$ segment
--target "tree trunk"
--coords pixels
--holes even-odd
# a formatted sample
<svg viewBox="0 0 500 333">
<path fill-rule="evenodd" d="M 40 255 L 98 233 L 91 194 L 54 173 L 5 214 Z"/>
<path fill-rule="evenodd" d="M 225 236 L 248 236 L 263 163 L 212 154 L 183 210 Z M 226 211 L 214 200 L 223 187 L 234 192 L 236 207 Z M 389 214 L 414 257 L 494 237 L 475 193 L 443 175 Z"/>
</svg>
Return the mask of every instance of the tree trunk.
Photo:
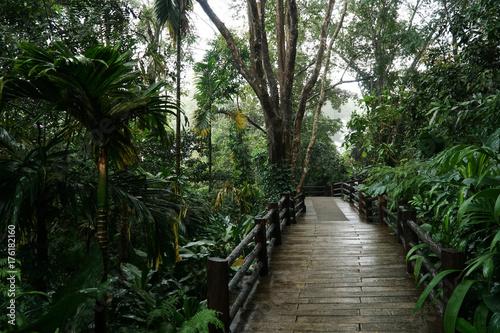
<svg viewBox="0 0 500 333">
<path fill-rule="evenodd" d="M 108 277 L 108 269 L 109 255 L 108 212 L 108 161 L 107 148 L 105 144 L 102 144 L 99 149 L 97 194 L 98 212 L 96 221 L 97 227 L 97 239 L 101 250 L 103 265 L 103 274 L 101 282 L 105 282 Z M 96 300 L 95 307 L 95 332 L 106 332 L 106 298 L 103 300 Z"/>
<path fill-rule="evenodd" d="M 310 161 L 312 149 L 316 140 L 318 124 L 321 112 L 321 109 L 324 103 L 326 86 L 326 81 L 329 68 L 330 59 L 334 41 L 335 41 L 342 25 L 347 9 L 347 0 L 344 0 L 344 8 L 342 14 L 341 19 L 337 26 L 336 30 L 329 43 L 327 55 L 323 73 L 322 78 L 321 90 L 318 102 L 315 113 L 313 124 L 313 129 L 310 141 L 307 148 L 302 173 L 297 188 L 297 192 L 301 192 L 303 186 L 306 178 Z"/>
<path fill-rule="evenodd" d="M 298 34 L 298 17 L 296 1 L 292 0 L 287 1 L 277 0 L 276 9 L 276 19 L 277 25 L 276 36 L 278 55 L 278 80 L 274 71 L 274 66 L 271 62 L 265 26 L 265 8 L 266 0 L 247 0 L 248 8 L 251 62 L 250 69 L 246 66 L 241 56 L 231 33 L 210 7 L 207 0 L 197 0 L 207 15 L 225 39 L 232 54 L 236 67 L 252 88 L 259 100 L 262 107 L 266 123 L 269 163 L 281 167 L 285 164 L 296 163 L 300 141 L 300 133 L 308 95 L 316 82 L 321 68 L 330 18 L 333 8 L 334 0 L 330 0 L 327 12 L 322 27 L 320 47 L 317 54 L 316 64 L 314 72 L 300 97 L 300 105 L 295 120 L 292 116 L 293 87 L 294 81 Z M 292 144 L 292 134 L 295 138 Z"/>
<path fill-rule="evenodd" d="M 209 192 L 211 195 L 213 188 L 212 169 L 212 135 L 211 120 L 210 122 L 210 126 L 207 138 L 208 144 L 208 159 L 209 179 Z"/>
<path fill-rule="evenodd" d="M 175 154 L 176 155 L 175 168 L 176 176 L 179 177 L 180 175 L 180 162 L 181 158 L 180 154 L 181 136 L 181 114 L 180 110 L 181 102 L 181 40 L 180 25 L 177 34 L 176 69 L 176 109 L 177 107 L 176 116 L 176 123 Z"/>
<path fill-rule="evenodd" d="M 317 81 L 322 65 L 324 53 L 330 25 L 331 17 L 335 0 L 330 0 L 326 14 L 322 24 L 320 36 L 320 43 L 316 57 L 315 64 L 313 72 L 304 86 L 299 97 L 299 105 L 293 123 L 294 128 L 293 137 L 291 160 L 292 169 L 294 174 L 297 174 L 297 168 L 301 139 L 301 135 L 303 120 L 306 109 L 308 98 L 310 93 Z"/>
</svg>

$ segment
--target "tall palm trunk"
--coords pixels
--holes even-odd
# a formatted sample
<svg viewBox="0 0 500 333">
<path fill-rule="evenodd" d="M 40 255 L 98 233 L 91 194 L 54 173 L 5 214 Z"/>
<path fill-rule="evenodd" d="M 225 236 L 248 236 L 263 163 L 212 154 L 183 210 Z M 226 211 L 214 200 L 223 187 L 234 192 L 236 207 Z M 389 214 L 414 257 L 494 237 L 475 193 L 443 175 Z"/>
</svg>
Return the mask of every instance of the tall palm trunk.
<svg viewBox="0 0 500 333">
<path fill-rule="evenodd" d="M 107 180 L 108 172 L 108 163 L 107 148 L 104 144 L 99 149 L 98 172 L 97 194 L 98 212 L 96 223 L 97 227 L 97 239 L 101 250 L 104 270 L 102 280 L 102 282 L 106 281 L 108 273 L 109 250 L 108 246 L 109 238 L 107 227 L 108 227 L 108 178 Z"/>
<path fill-rule="evenodd" d="M 181 176 L 180 175 L 180 162 L 181 158 L 180 154 L 181 154 L 180 150 L 181 140 L 181 116 L 180 112 L 181 102 L 181 41 L 180 26 L 177 32 L 176 69 L 176 105 L 177 109 L 176 120 L 176 137 L 175 141 L 176 151 L 176 158 L 175 169 L 177 177 Z"/>
<path fill-rule="evenodd" d="M 102 253 L 103 271 L 102 282 L 106 282 L 108 275 L 109 249 L 108 246 L 109 243 L 108 226 L 108 159 L 107 148 L 105 144 L 102 144 L 99 149 L 98 170 L 97 196 L 98 212 L 96 223 L 97 227 L 97 239 Z M 106 298 L 103 300 L 96 300 L 95 309 L 95 332 L 106 332 L 106 307 L 107 309 Z"/>
</svg>

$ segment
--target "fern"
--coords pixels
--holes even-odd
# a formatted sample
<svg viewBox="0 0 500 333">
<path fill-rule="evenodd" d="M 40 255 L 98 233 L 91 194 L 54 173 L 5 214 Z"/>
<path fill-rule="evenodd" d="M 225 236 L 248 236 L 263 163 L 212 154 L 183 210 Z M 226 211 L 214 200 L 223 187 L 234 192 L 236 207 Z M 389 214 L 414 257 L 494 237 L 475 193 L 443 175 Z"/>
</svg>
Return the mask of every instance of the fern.
<svg viewBox="0 0 500 333">
<path fill-rule="evenodd" d="M 155 323 L 168 322 L 175 322 L 175 315 L 177 311 L 176 304 L 179 299 L 178 295 L 170 299 L 165 301 L 161 303 L 160 307 L 155 309 L 150 312 L 147 318 L 147 326 L 149 327 L 154 326 Z"/>
<path fill-rule="evenodd" d="M 224 325 L 217 317 L 217 312 L 213 310 L 202 310 L 194 315 L 190 320 L 184 322 L 179 332 L 180 333 L 201 333 L 208 332 L 208 324 L 212 324 L 224 331 Z"/>
</svg>

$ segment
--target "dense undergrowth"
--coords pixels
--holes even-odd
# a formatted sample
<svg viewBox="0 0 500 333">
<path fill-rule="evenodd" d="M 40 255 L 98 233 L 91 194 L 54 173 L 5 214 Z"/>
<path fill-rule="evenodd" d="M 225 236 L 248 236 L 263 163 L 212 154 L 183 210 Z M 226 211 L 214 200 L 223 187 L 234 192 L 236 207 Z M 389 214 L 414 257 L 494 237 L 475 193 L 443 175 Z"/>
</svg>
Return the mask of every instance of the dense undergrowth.
<svg viewBox="0 0 500 333">
<path fill-rule="evenodd" d="M 485 146 L 474 146 L 460 145 L 449 148 L 427 160 L 405 164 L 398 167 L 380 167 L 370 169 L 370 174 L 365 191 L 371 195 L 387 194 L 396 200 L 408 200 L 410 207 L 416 210 L 418 222 L 424 230 L 429 231 L 435 241 L 444 247 L 458 249 L 464 252 L 468 265 L 460 274 L 461 283 L 452 296 L 445 315 L 445 324 L 449 332 L 455 331 L 450 327 L 456 327 L 462 332 L 496 332 L 499 323 L 500 269 L 499 263 L 500 237 L 500 164 L 499 137 L 497 131 Z M 436 257 L 428 254 L 438 268 L 441 264 Z"/>
</svg>

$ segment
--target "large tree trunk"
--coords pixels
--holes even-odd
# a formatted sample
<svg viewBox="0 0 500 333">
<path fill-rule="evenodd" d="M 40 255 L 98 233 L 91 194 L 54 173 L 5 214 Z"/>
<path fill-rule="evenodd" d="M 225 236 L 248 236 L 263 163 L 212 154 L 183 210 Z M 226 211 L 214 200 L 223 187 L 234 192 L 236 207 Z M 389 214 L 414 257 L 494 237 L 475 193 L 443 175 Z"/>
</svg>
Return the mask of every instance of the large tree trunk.
<svg viewBox="0 0 500 333">
<path fill-rule="evenodd" d="M 276 32 L 278 71 L 278 79 L 276 76 L 269 52 L 269 48 L 265 26 L 265 10 L 266 0 L 247 0 L 248 8 L 250 53 L 250 69 L 246 66 L 241 56 L 231 33 L 210 7 L 207 0 L 197 0 L 205 12 L 225 39 L 232 54 L 236 67 L 253 89 L 261 104 L 265 118 L 266 124 L 269 159 L 269 163 L 279 166 L 292 162 L 292 165 L 297 162 L 298 152 L 302 122 L 309 93 L 312 89 L 317 80 L 322 63 L 324 51 L 326 47 L 326 38 L 333 8 L 334 0 L 330 0 L 327 12 L 322 26 L 320 39 L 321 43 L 318 51 L 313 74 L 306 85 L 300 97 L 300 105 L 294 120 L 292 111 L 293 92 L 298 34 L 298 17 L 296 1 L 292 0 L 287 1 L 277 0 L 276 7 L 276 16 L 277 28 Z"/>
</svg>

